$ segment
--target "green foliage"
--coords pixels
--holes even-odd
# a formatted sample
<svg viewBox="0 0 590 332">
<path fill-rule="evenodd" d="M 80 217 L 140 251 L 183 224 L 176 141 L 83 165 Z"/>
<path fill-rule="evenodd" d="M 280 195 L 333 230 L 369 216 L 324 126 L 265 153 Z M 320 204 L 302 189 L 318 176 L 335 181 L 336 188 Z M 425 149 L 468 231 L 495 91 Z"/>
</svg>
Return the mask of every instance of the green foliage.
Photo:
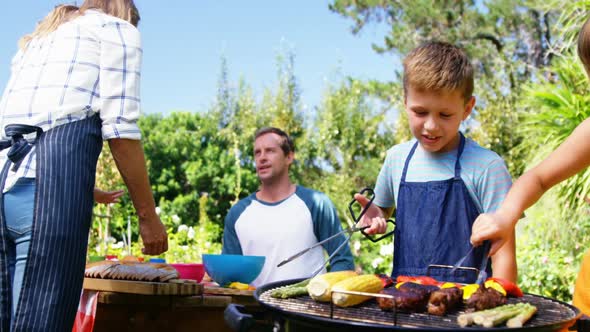
<svg viewBox="0 0 590 332">
<path fill-rule="evenodd" d="M 221 253 L 221 244 L 217 238 L 221 231 L 221 226 L 210 221 L 207 215 L 207 210 L 208 194 L 203 194 L 199 200 L 200 219 L 197 225 L 191 226 L 182 223 L 181 219 L 172 217 L 172 223 L 164 221 L 167 225 L 169 237 L 169 249 L 164 256 L 167 262 L 180 262 L 193 263 L 202 261 L 202 254 L 207 253 Z"/>
<path fill-rule="evenodd" d="M 566 54 L 553 65 L 555 79 L 551 81 L 542 81 L 536 84 L 531 84 L 527 90 L 530 96 L 524 101 L 528 111 L 523 120 L 520 130 L 529 139 L 521 145 L 522 149 L 530 152 L 527 156 L 531 165 L 537 163 L 558 147 L 573 131 L 581 122 L 590 116 L 590 89 L 581 64 L 571 55 Z M 587 207 L 585 200 L 590 194 L 590 170 L 587 169 L 568 179 L 558 186 L 558 201 L 566 207 L 562 212 L 567 213 L 572 211 L 579 212 Z"/>
<path fill-rule="evenodd" d="M 590 243 L 590 215 L 587 207 L 583 213 L 571 211 L 565 214 L 563 206 L 559 202 L 559 192 L 553 188 L 537 204 L 527 211 L 527 218 L 520 222 L 517 231 L 517 252 L 519 268 L 519 284 L 525 292 L 537 294 L 559 299 L 567 302 L 571 301 L 574 285 L 582 258 L 588 248 L 586 243 Z"/>
<path fill-rule="evenodd" d="M 369 24 L 386 24 L 390 29 L 383 39 L 383 43 L 372 45 L 377 53 L 391 53 L 397 57 L 402 57 L 419 44 L 428 40 L 440 40 L 449 42 L 463 47 L 469 55 L 475 68 L 476 87 L 474 92 L 478 101 L 469 127 L 470 135 L 483 146 L 491 149 L 504 157 L 513 175 L 519 175 L 523 170 L 522 155 L 515 149 L 523 139 L 516 132 L 519 116 L 518 100 L 521 94 L 521 86 L 529 81 L 539 71 L 544 70 L 552 58 L 550 51 L 552 26 L 559 16 L 554 10 L 549 10 L 542 1 L 517 1 L 495 0 L 482 2 L 469 0 L 456 1 L 404 0 L 400 1 L 388 0 L 377 1 L 369 0 L 334 0 L 328 7 L 333 11 L 353 21 L 353 33 L 358 33 Z M 402 140 L 411 137 L 407 128 L 405 115 L 401 111 L 395 138 Z M 402 110 L 401 99 L 397 107 Z"/>
<path fill-rule="evenodd" d="M 380 242 L 374 243 L 368 240 L 361 234 L 356 233 L 351 239 L 351 248 L 354 258 L 359 270 L 364 273 L 376 273 L 391 274 L 393 265 L 393 243 L 391 238 L 381 240 Z"/>
<path fill-rule="evenodd" d="M 353 221 L 348 210 L 348 205 L 355 193 L 366 187 L 373 187 L 387 150 L 394 144 L 392 125 L 385 120 L 391 105 L 382 103 L 382 99 L 374 98 L 376 86 L 375 82 L 366 82 L 350 79 L 335 87 L 328 87 L 322 103 L 318 108 L 313 126 L 315 130 L 310 132 L 309 139 L 315 148 L 314 159 L 307 162 L 306 166 L 314 170 L 315 177 L 306 176 L 298 182 L 328 194 L 335 204 L 344 227 L 352 226 Z M 391 269 L 390 255 L 378 256 L 382 243 L 374 245 L 359 234 L 354 234 L 351 241 L 354 256 L 361 270 L 370 271 L 377 270 L 389 273 Z"/>
<path fill-rule="evenodd" d="M 528 210 L 529 219 L 522 228 L 517 244 L 521 284 L 525 291 L 545 295 L 567 301 L 571 300 L 575 278 L 583 255 L 590 240 L 590 221 L 587 204 L 584 200 L 590 192 L 590 171 L 585 170 L 563 182 L 547 193 L 544 198 Z M 547 6 L 556 5 L 562 6 L 562 11 L 557 24 L 559 28 L 557 40 L 562 41 L 554 45 L 555 59 L 549 71 L 524 87 L 525 97 L 520 104 L 524 112 L 521 118 L 520 135 L 527 138 L 515 150 L 523 156 L 523 160 L 531 167 L 539 162 L 560 145 L 572 132 L 576 126 L 590 115 L 589 85 L 583 68 L 574 54 L 577 32 L 586 18 L 590 3 L 585 1 L 563 3 L 549 2 Z"/>
</svg>

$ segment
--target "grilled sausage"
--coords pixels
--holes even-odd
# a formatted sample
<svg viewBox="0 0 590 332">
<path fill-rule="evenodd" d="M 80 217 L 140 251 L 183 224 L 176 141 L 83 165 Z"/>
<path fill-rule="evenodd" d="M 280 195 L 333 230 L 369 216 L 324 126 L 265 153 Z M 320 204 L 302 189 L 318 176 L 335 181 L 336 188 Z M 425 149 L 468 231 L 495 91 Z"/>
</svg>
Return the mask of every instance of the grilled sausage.
<svg viewBox="0 0 590 332">
<path fill-rule="evenodd" d="M 426 305 L 432 292 L 439 289 L 437 286 L 423 285 L 415 283 L 407 282 L 402 284 L 399 289 L 392 287 L 383 290 L 379 293 L 393 296 L 393 298 L 377 298 L 377 301 L 380 308 L 385 311 L 390 311 L 394 309 L 409 312 L 422 312 L 426 310 Z"/>
</svg>

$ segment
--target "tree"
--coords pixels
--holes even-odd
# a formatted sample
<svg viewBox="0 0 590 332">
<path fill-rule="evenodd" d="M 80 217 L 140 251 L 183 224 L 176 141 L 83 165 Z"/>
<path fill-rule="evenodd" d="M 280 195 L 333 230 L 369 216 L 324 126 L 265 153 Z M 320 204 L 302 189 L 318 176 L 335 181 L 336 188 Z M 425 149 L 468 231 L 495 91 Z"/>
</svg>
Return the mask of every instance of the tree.
<svg viewBox="0 0 590 332">
<path fill-rule="evenodd" d="M 93 211 L 93 217 L 92 226 L 90 230 L 89 246 L 103 255 L 106 254 L 107 245 L 111 240 L 111 233 L 119 234 L 124 228 L 125 222 L 127 216 L 122 212 L 127 209 L 123 210 L 112 205 L 95 204 Z M 104 142 L 102 150 L 97 163 L 95 187 L 108 191 L 125 188 L 124 183 L 116 166 L 107 142 Z M 124 202 L 130 203 L 130 199 L 125 195 L 119 200 L 123 201 L 116 206 L 126 206 Z"/>
<path fill-rule="evenodd" d="M 393 93 L 397 86 L 372 81 L 366 82 L 353 79 L 348 79 L 333 86 L 328 86 L 323 96 L 321 104 L 317 107 L 314 121 L 308 132 L 308 140 L 315 149 L 309 156 L 313 158 L 305 161 L 306 173 L 301 179 L 303 184 L 326 193 L 335 204 L 344 227 L 351 226 L 353 221 L 349 211 L 349 203 L 355 193 L 366 187 L 373 188 L 387 150 L 396 143 L 393 133 L 394 124 L 386 115 L 391 111 L 392 103 L 383 103 L 383 99 L 373 97 L 384 90 Z M 391 272 L 391 258 L 370 267 L 372 263 L 378 258 L 381 246 L 391 244 L 391 239 L 375 245 L 368 241 L 362 239 L 362 235 L 357 233 L 352 236 L 353 251 L 361 268 L 368 271 Z"/>
<path fill-rule="evenodd" d="M 505 158 L 513 174 L 518 174 L 522 171 L 521 157 L 512 149 L 523 140 L 514 134 L 519 115 L 517 106 L 521 93 L 522 84 L 528 82 L 539 70 L 543 70 L 551 61 L 550 44 L 552 37 L 551 25 L 556 19 L 556 13 L 544 9 L 535 1 L 514 1 L 500 0 L 483 2 L 470 0 L 455 1 L 405 0 L 400 1 L 386 0 L 336 0 L 328 7 L 333 11 L 353 21 L 352 33 L 359 33 L 366 25 L 376 23 L 386 24 L 390 28 L 381 45 L 375 43 L 372 48 L 379 53 L 390 53 L 399 58 L 424 41 L 434 39 L 447 41 L 463 47 L 470 56 L 476 69 L 476 94 L 478 101 L 474 114 L 475 121 L 470 128 L 471 134 L 480 144 L 497 152 Z"/>
</svg>

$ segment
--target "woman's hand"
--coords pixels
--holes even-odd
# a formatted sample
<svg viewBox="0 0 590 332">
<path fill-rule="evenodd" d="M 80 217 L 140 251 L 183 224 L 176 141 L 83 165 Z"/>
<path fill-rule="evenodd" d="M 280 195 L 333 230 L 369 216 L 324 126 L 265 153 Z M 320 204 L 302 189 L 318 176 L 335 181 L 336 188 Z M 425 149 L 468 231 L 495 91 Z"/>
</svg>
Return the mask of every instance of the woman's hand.
<svg viewBox="0 0 590 332">
<path fill-rule="evenodd" d="M 154 213 L 139 219 L 139 228 L 141 237 L 143 241 L 144 248 L 142 248 L 142 253 L 146 255 L 158 255 L 168 250 L 167 234 L 165 227 L 154 210 Z"/>
<path fill-rule="evenodd" d="M 475 246 L 479 246 L 486 240 L 491 240 L 492 242 L 489 254 L 491 256 L 495 254 L 511 237 L 515 226 L 516 221 L 511 220 L 498 213 L 492 213 L 488 214 L 480 214 L 475 221 L 472 227 L 471 243 Z"/>
</svg>

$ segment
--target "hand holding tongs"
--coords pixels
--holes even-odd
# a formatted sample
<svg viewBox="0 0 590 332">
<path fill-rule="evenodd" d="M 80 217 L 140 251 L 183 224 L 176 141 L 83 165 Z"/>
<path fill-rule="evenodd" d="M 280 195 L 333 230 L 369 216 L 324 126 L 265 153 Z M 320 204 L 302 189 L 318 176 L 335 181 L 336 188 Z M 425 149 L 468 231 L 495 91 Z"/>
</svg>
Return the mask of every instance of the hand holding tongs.
<svg viewBox="0 0 590 332">
<path fill-rule="evenodd" d="M 371 195 L 369 202 L 365 205 L 357 217 L 353 209 L 354 204 L 358 201 L 353 198 L 349 205 L 349 211 L 354 222 L 353 226 L 345 229 L 317 243 L 310 247 L 303 250 L 284 260 L 277 265 L 278 268 L 289 262 L 301 256 L 316 247 L 344 234 L 348 233 L 344 241 L 334 251 L 311 277 L 312 277 L 319 273 L 323 268 L 348 242 L 353 232 L 359 231 L 366 237 L 375 242 L 379 241 L 395 232 L 392 231 L 376 239 L 374 239 L 363 231 L 371 226 L 367 226 L 357 227 L 359 222 L 371 205 L 375 197 L 373 189 L 365 188 L 358 194 L 362 195 L 367 192 Z M 395 222 L 390 219 L 386 221 L 395 225 Z"/>
<path fill-rule="evenodd" d="M 371 199 L 367 203 L 362 209 L 358 217 L 356 217 L 353 207 L 356 201 L 355 197 L 349 204 L 349 211 L 355 223 L 355 225 L 358 224 L 369 208 L 372 204 L 375 198 L 375 194 L 373 190 L 367 187 L 359 192 L 360 195 L 364 195 L 365 193 L 369 193 Z M 359 229 L 364 236 L 373 242 L 377 242 L 393 234 L 395 230 L 393 230 L 377 238 L 374 238 L 368 234 L 363 230 L 369 227 L 360 227 Z M 385 223 L 390 223 L 395 226 L 396 225 L 395 221 L 391 219 L 387 219 Z"/>
</svg>

